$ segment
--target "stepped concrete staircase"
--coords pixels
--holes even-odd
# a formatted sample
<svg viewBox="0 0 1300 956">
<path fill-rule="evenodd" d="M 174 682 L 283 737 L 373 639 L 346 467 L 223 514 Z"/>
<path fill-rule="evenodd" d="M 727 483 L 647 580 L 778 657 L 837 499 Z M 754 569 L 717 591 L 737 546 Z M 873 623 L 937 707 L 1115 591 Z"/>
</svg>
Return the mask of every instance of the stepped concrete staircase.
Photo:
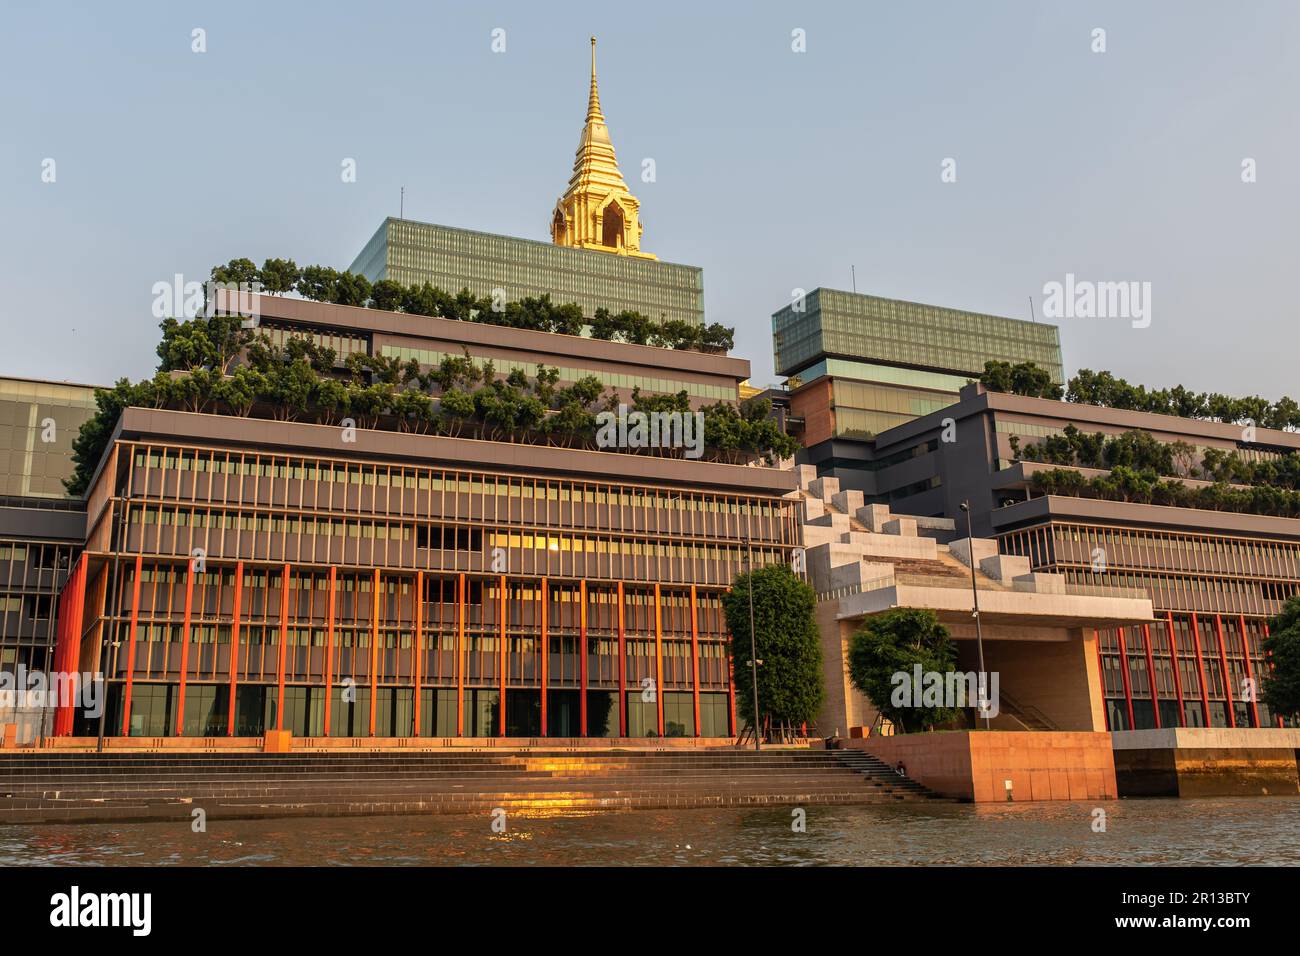
<svg viewBox="0 0 1300 956">
<path fill-rule="evenodd" d="M 984 602 L 991 598 L 1005 608 L 1021 597 L 1040 602 L 1068 594 L 1065 578 L 1060 574 L 1033 573 L 1027 557 L 999 554 L 996 540 L 964 537 L 941 543 L 957 534 L 953 519 L 896 515 L 884 504 L 867 504 L 861 491 L 840 491 L 838 478 L 817 478 L 815 467 L 797 466 L 799 481 L 798 497 L 808 576 L 821 601 L 836 602 L 836 619 L 854 620 L 869 608 L 882 609 L 891 606 L 952 607 L 965 601 L 974 580 Z M 1000 713 L 994 720 L 1000 729 L 1046 731 L 1059 729 L 1037 708 L 1020 704 L 1003 689 L 999 693 Z M 953 598 L 954 591 L 964 592 L 960 598 Z M 872 605 L 873 595 L 883 596 Z"/>
<path fill-rule="evenodd" d="M 880 759 L 866 752 L 854 749 L 832 750 L 842 764 L 860 774 L 873 786 L 901 791 L 919 798 L 930 799 L 940 799 L 920 783 L 900 775 Z"/>
<path fill-rule="evenodd" d="M 801 514 L 809 574 L 819 594 L 850 594 L 900 583 L 915 583 L 930 586 L 970 587 L 972 551 L 975 559 L 975 580 L 980 590 L 1005 590 L 1065 593 L 1063 576 L 1030 573 L 1029 559 L 999 554 L 995 540 L 961 538 L 944 545 L 937 538 L 955 535 L 953 519 L 895 515 L 886 504 L 865 504 L 862 491 L 840 491 L 838 478 L 816 478 L 812 466 L 799 466 Z"/>
<path fill-rule="evenodd" d="M 773 805 L 892 803 L 940 799 L 867 755 L 817 749 L 746 751 L 731 749 L 686 752 L 615 750 L 579 754 L 567 751 L 374 753 L 220 754 L 97 753 L 93 754 L 18 753 L 0 755 L 0 824 L 190 819 L 193 809 L 202 808 L 209 819 L 419 813 L 489 813 L 492 809 L 541 810 L 644 809 L 674 807 L 747 807 Z"/>
</svg>

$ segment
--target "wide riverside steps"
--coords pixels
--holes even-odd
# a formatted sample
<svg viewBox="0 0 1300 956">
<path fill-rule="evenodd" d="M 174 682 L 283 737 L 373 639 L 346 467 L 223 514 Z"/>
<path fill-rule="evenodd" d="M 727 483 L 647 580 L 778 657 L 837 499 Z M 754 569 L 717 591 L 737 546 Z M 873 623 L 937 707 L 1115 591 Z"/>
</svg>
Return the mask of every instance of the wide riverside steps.
<svg viewBox="0 0 1300 956">
<path fill-rule="evenodd" d="M 686 752 L 618 750 L 581 753 L 566 751 L 236 754 L 80 753 L 27 752 L 0 755 L 0 824 L 179 819 L 202 807 L 209 818 L 229 818 L 416 813 L 487 812 L 496 808 L 572 810 L 869 803 L 936 799 L 934 795 L 885 767 L 846 762 L 841 752 L 816 749 L 766 749 L 761 752 L 734 748 Z"/>
</svg>

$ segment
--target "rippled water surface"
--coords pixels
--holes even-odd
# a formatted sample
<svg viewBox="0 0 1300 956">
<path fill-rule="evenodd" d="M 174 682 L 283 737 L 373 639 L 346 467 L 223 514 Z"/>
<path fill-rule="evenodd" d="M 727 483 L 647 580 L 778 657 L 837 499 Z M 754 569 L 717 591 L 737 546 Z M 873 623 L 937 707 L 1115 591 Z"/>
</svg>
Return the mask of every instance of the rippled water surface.
<svg viewBox="0 0 1300 956">
<path fill-rule="evenodd" d="M 828 865 L 992 864 L 1105 865 L 1300 864 L 1300 798 L 1242 798 L 1015 804 L 982 806 L 960 804 L 808 807 L 805 832 L 794 832 L 791 809 L 642 811 L 587 814 L 510 814 L 505 833 L 494 833 L 488 816 L 406 816 L 209 822 L 206 833 L 192 833 L 189 823 L 0 826 L 0 864 L 227 865 Z M 1105 810 L 1105 832 L 1093 832 L 1095 807 Z"/>
</svg>

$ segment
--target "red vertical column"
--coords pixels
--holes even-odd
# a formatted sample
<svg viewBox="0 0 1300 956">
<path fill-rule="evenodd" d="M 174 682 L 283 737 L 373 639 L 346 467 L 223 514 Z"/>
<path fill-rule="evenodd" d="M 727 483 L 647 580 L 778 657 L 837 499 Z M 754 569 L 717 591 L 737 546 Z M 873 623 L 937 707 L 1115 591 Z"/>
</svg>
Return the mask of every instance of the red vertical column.
<svg viewBox="0 0 1300 956">
<path fill-rule="evenodd" d="M 277 714 L 276 729 L 283 731 L 284 725 L 285 681 L 289 601 L 290 566 L 287 562 L 282 568 L 280 620 L 277 672 Z"/>
<path fill-rule="evenodd" d="M 656 671 L 655 676 L 656 688 L 657 731 L 659 738 L 663 737 L 665 732 L 664 721 L 664 710 L 665 684 L 663 674 L 662 632 L 662 613 L 660 584 L 656 583 L 654 587 L 654 614 Z"/>
<path fill-rule="evenodd" d="M 690 615 L 691 637 L 693 703 L 695 736 L 702 736 L 700 708 L 700 672 L 698 630 L 698 609 L 696 585 L 690 585 Z"/>
<path fill-rule="evenodd" d="M 540 588 L 541 659 L 540 664 L 540 732 L 543 737 L 548 736 L 548 692 L 549 642 L 548 619 L 549 602 L 548 579 L 542 577 Z"/>
<path fill-rule="evenodd" d="M 185 697 L 188 673 L 189 648 L 191 637 L 194 559 L 190 558 L 186 565 L 186 590 L 184 606 L 179 685 L 175 735 L 184 736 L 184 721 Z"/>
<path fill-rule="evenodd" d="M 142 555 L 137 553 L 136 558 L 128 642 L 128 649 L 123 709 L 122 736 L 130 736 L 131 701 L 136 655 L 136 650 L 142 571 Z"/>
<path fill-rule="evenodd" d="M 236 712 L 237 680 L 239 660 L 239 640 L 240 636 L 243 566 L 243 561 L 236 562 L 234 586 L 232 601 L 232 620 L 229 662 L 228 714 L 227 725 L 227 736 L 233 736 L 236 722 Z"/>
<path fill-rule="evenodd" d="M 618 647 L 618 682 L 619 734 L 621 738 L 626 736 L 626 656 L 625 631 L 624 586 L 620 580 L 617 585 L 617 625 Z"/>
<path fill-rule="evenodd" d="M 333 657 L 336 610 L 336 582 L 337 568 L 333 565 L 329 569 L 327 600 L 327 616 L 325 670 L 324 680 L 325 692 L 323 727 L 323 736 L 329 737 L 331 729 L 331 716 L 333 669 Z"/>
<path fill-rule="evenodd" d="M 56 612 L 59 622 L 58 641 L 61 651 L 56 658 L 56 671 L 64 674 L 79 671 L 80 644 L 84 620 L 84 606 L 88 559 L 83 555 L 71 572 L 59 601 Z M 73 732 L 75 703 L 70 696 L 63 704 L 56 704 L 55 717 L 55 735 L 68 735 Z"/>
<path fill-rule="evenodd" d="M 580 677 L 580 737 L 588 737 L 588 662 L 587 629 L 587 583 L 584 578 L 580 583 L 580 626 L 579 649 Z"/>
<path fill-rule="evenodd" d="M 1156 673 L 1150 633 L 1148 625 L 1142 624 L 1142 630 L 1149 677 L 1149 682 L 1154 718 L 1154 725 L 1156 729 L 1161 728 L 1161 720 L 1159 710 L 1159 698 Z"/>
<path fill-rule="evenodd" d="M 413 686 L 413 717 L 412 736 L 419 737 L 421 733 L 421 676 L 422 646 L 424 578 L 423 571 L 417 571 L 415 594 L 415 630 L 413 638 L 413 659 L 412 664 Z"/>
<path fill-rule="evenodd" d="M 1173 623 L 1172 612 L 1167 612 L 1167 638 L 1169 646 L 1178 708 L 1178 727 L 1185 726 L 1185 710 L 1183 693 L 1181 681 L 1179 656 Z"/>
<path fill-rule="evenodd" d="M 456 661 L 455 665 L 457 686 L 457 737 L 464 737 L 464 666 L 463 651 L 465 631 L 466 598 L 465 591 L 466 578 L 463 572 L 458 575 L 458 599 L 456 649 L 455 653 Z"/>
<path fill-rule="evenodd" d="M 369 737 L 376 737 L 376 724 L 380 635 L 379 627 L 380 613 L 380 589 L 382 582 L 380 570 L 376 566 L 374 573 L 372 592 L 372 625 L 370 675 L 369 729 Z"/>
<path fill-rule="evenodd" d="M 1243 614 L 1238 617 L 1247 678 L 1251 681 L 1252 693 L 1249 706 L 1254 728 L 1262 727 L 1257 705 L 1258 691 L 1258 686 L 1254 678 L 1253 666 L 1251 660 L 1250 646 L 1247 634 L 1246 621 Z"/>
<path fill-rule="evenodd" d="M 1126 636 L 1122 626 L 1117 631 L 1120 653 L 1122 684 L 1125 695 L 1129 729 L 1135 729 L 1135 724 L 1126 647 Z"/>
<path fill-rule="evenodd" d="M 1234 700 L 1230 672 L 1226 654 L 1226 642 L 1222 626 L 1221 615 L 1215 614 L 1215 629 L 1219 647 L 1219 656 L 1223 675 L 1225 696 L 1225 708 L 1227 715 L 1229 727 L 1235 728 L 1236 724 Z"/>
<path fill-rule="evenodd" d="M 508 664 L 507 653 L 507 583 L 505 575 L 501 575 L 499 581 L 499 733 L 502 737 L 506 736 L 507 726 L 506 700 L 507 696 L 507 668 Z"/>
<path fill-rule="evenodd" d="M 1201 689 L 1201 696 L 1204 726 L 1210 727 L 1210 718 L 1208 702 L 1208 688 L 1202 648 L 1199 633 L 1199 627 L 1196 614 L 1192 612 L 1190 616 Z"/>
</svg>

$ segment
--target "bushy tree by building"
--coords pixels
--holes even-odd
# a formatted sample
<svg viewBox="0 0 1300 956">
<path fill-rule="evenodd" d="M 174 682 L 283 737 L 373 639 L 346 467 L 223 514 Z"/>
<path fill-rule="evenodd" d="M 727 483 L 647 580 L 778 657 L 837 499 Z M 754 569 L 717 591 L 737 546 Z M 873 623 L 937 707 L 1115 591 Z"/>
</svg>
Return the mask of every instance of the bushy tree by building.
<svg viewBox="0 0 1300 956">
<path fill-rule="evenodd" d="M 962 712 L 956 707 L 921 706 L 920 688 L 913 687 L 909 706 L 897 706 L 894 702 L 894 690 L 898 685 L 895 675 L 904 674 L 912 681 L 916 665 L 920 665 L 922 672 L 942 674 L 955 670 L 957 650 L 946 627 L 940 624 L 934 612 L 928 609 L 898 608 L 867 619 L 851 639 L 849 650 L 849 674 L 852 685 L 867 696 L 879 712 L 892 723 L 897 731 L 905 733 L 924 730 L 956 720 Z"/>
<path fill-rule="evenodd" d="M 1262 641 L 1262 649 L 1271 666 L 1265 670 L 1261 683 L 1261 698 L 1275 715 L 1292 718 L 1300 718 L 1300 595 L 1294 595 L 1287 600 L 1279 614 L 1268 622 L 1268 636 Z"/>
<path fill-rule="evenodd" d="M 1039 367 L 1033 362 L 1014 363 L 998 360 L 990 360 L 985 363 L 984 371 L 979 380 L 988 390 L 1008 393 L 1031 397 L 1058 399 L 1062 398 L 1064 391 L 1062 386 L 1053 382 L 1048 371 Z"/>
<path fill-rule="evenodd" d="M 721 601 L 731 637 L 730 647 L 736 685 L 736 706 L 740 719 L 755 727 L 750 674 L 750 588 L 753 587 L 754 640 L 758 661 L 759 727 L 770 721 L 775 726 L 795 727 L 814 719 L 824 700 L 821 645 L 815 618 L 816 593 L 785 564 L 772 564 L 738 575 Z"/>
</svg>

